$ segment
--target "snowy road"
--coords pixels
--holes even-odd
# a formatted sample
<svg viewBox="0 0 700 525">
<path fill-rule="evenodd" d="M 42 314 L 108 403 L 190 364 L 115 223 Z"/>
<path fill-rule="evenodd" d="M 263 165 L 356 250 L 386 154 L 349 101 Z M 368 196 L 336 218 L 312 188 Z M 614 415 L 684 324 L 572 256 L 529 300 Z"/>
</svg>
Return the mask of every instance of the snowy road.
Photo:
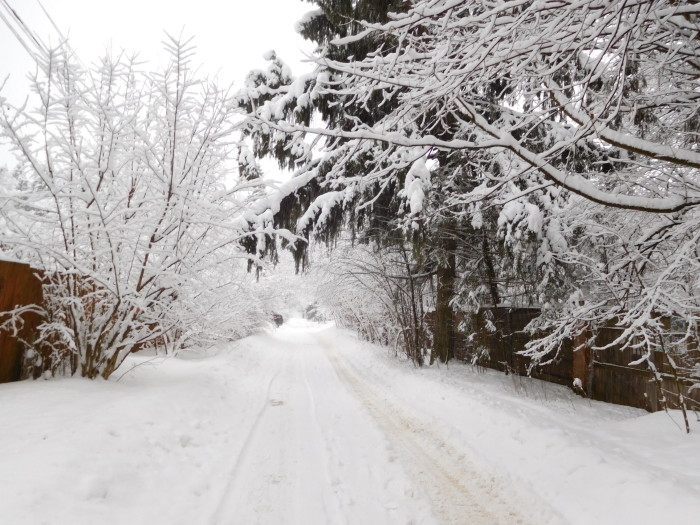
<svg viewBox="0 0 700 525">
<path fill-rule="evenodd" d="M 294 320 L 281 328 L 203 352 L 187 352 L 177 358 L 154 358 L 136 354 L 109 382 L 69 379 L 0 384 L 0 525 L 377 525 L 504 524 L 641 525 L 663 523 L 694 523 L 700 511 L 700 422 L 693 420 L 694 432 L 686 437 L 667 415 L 581 400 L 564 387 L 475 369 L 462 364 L 418 369 L 345 331 Z"/>
<path fill-rule="evenodd" d="M 341 354 L 328 334 L 301 326 L 284 327 L 268 338 L 264 351 L 275 354 L 274 362 L 270 364 L 264 400 L 231 469 L 231 474 L 211 523 L 218 525 L 237 523 L 284 524 L 390 524 L 394 523 L 497 524 L 528 523 L 520 515 L 515 501 L 502 499 L 501 494 L 513 492 L 478 471 L 465 454 L 451 446 L 424 421 L 406 410 L 369 369 L 357 370 Z"/>
</svg>

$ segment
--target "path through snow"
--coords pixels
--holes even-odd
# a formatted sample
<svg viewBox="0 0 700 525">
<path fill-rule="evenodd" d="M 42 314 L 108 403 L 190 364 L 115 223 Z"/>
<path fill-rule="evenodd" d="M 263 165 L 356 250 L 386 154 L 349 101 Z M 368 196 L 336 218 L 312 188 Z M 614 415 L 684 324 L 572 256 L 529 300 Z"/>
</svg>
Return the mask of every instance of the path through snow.
<svg viewBox="0 0 700 525">
<path fill-rule="evenodd" d="M 66 379 L 0 385 L 0 523 L 19 525 L 283 525 L 575 524 L 649 525 L 663 522 L 692 523 L 700 513 L 700 424 L 689 437 L 681 433 L 668 416 L 581 400 L 563 387 L 461 366 L 417 369 L 343 330 L 294 320 L 283 327 L 205 352 L 191 352 L 167 359 L 136 355 L 109 382 Z"/>
<path fill-rule="evenodd" d="M 221 525 L 233 523 L 290 524 L 353 524 L 434 523 L 479 525 L 528 523 L 521 514 L 513 490 L 477 469 L 464 454 L 450 445 L 425 422 L 400 407 L 400 399 L 388 399 L 389 391 L 379 392 L 371 381 L 372 375 L 358 373 L 344 359 L 327 331 L 309 331 L 309 325 L 294 323 L 277 331 L 267 339 L 264 351 L 276 353 L 264 399 L 242 447 L 233 464 L 230 477 L 211 523 Z"/>
</svg>

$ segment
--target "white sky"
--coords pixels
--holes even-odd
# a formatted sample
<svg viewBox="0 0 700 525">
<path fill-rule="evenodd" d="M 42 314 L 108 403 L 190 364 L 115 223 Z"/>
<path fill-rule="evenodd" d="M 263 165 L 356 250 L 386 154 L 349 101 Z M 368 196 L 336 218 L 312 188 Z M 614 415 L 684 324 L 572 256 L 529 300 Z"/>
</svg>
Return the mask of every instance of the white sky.
<svg viewBox="0 0 700 525">
<path fill-rule="evenodd" d="M 218 74 L 221 86 L 233 82 L 239 86 L 249 69 L 266 67 L 262 55 L 272 48 L 290 65 L 295 75 L 309 68 L 308 64 L 301 64 L 305 52 L 311 52 L 313 45 L 303 40 L 294 30 L 294 23 L 306 12 L 314 9 L 314 5 L 300 0 L 120 0 L 116 1 L 92 0 L 41 0 L 43 4 L 59 28 L 65 33 L 83 61 L 89 63 L 104 51 L 110 42 L 114 50 L 124 49 L 130 52 L 137 52 L 154 66 L 163 63 L 162 43 L 165 31 L 175 36 L 184 30 L 186 36 L 194 36 L 197 53 L 193 63 L 202 65 L 203 71 L 211 75 Z M 10 75 L 2 94 L 14 103 L 22 102 L 26 91 L 26 74 L 33 69 L 31 58 L 17 42 L 4 23 L 0 20 L 0 81 Z M 57 43 L 56 36 L 36 0 L 9 0 L 9 4 L 44 41 Z"/>
<path fill-rule="evenodd" d="M 315 45 L 302 39 L 294 30 L 295 22 L 316 6 L 307 1 L 293 0 L 41 0 L 42 4 L 76 51 L 83 62 L 89 64 L 111 46 L 114 52 L 123 49 L 130 53 L 136 53 L 154 69 L 166 62 L 167 56 L 163 50 L 164 30 L 176 37 L 184 30 L 184 37 L 193 36 L 197 52 L 192 64 L 201 66 L 201 72 L 212 77 L 217 75 L 221 88 L 234 82 L 234 88 L 241 85 L 250 69 L 265 68 L 268 64 L 261 56 L 272 48 L 297 74 L 307 71 L 311 66 L 303 61 Z M 1 95 L 14 105 L 20 105 L 27 96 L 29 83 L 26 76 L 34 70 L 33 60 L 0 19 L 0 84 L 6 79 Z M 36 0 L 8 0 L 10 5 L 33 31 L 48 44 L 58 43 L 57 34 Z M 13 159 L 0 143 L 0 165 L 14 165 Z M 263 168 L 269 175 L 278 171 L 273 163 L 263 162 Z"/>
</svg>

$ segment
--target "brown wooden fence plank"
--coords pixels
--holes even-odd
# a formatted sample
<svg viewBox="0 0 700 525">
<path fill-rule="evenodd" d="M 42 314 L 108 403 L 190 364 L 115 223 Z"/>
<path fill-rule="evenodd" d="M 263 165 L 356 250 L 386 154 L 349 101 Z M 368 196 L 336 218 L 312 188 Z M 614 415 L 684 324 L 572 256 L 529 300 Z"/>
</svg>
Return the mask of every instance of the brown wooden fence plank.
<svg viewBox="0 0 700 525">
<path fill-rule="evenodd" d="M 462 347 L 457 354 L 472 363 L 476 358 L 478 365 L 510 373 L 525 375 L 571 387 L 575 376 L 582 380 L 585 393 L 596 400 L 657 411 L 664 408 L 664 401 L 669 408 L 679 408 L 679 390 L 689 408 L 700 409 L 700 389 L 691 389 L 699 380 L 692 377 L 692 367 L 700 362 L 700 353 L 695 342 L 691 342 L 682 364 L 677 367 L 678 379 L 674 376 L 666 355 L 657 351 L 650 357 L 660 374 L 660 380 L 656 381 L 646 362 L 636 365 L 629 364 L 645 357 L 639 350 L 628 348 L 624 350 L 613 344 L 622 332 L 622 328 L 611 326 L 600 329 L 596 335 L 596 347 L 612 345 L 609 349 L 593 351 L 589 348 L 573 353 L 574 342 L 569 342 L 563 346 L 556 360 L 546 365 L 531 367 L 530 359 L 518 353 L 525 349 L 530 337 L 523 329 L 527 323 L 539 314 L 538 309 L 492 308 L 480 312 L 472 317 L 471 326 L 473 337 L 460 339 Z M 576 343 L 586 340 L 587 335 Z"/>
<path fill-rule="evenodd" d="M 42 303 L 41 288 L 41 284 L 34 274 L 32 268 L 26 264 L 0 260 L 0 319 L 4 321 L 8 317 L 1 312 L 8 312 L 19 306 L 25 306 Z M 15 381 L 21 379 L 21 368 L 24 349 L 19 339 L 32 339 L 40 318 L 34 313 L 26 313 L 22 315 L 23 327 L 17 337 L 5 330 L 0 330 L 0 383 Z"/>
</svg>

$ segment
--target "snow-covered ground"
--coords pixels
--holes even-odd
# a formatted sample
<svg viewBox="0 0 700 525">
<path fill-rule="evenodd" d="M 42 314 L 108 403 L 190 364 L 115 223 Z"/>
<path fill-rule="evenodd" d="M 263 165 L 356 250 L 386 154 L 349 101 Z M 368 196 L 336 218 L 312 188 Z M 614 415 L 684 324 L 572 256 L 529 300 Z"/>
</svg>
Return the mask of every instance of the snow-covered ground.
<svg viewBox="0 0 700 525">
<path fill-rule="evenodd" d="M 109 382 L 66 379 L 0 385 L 0 522 L 15 525 L 174 524 L 359 525 L 466 523 L 472 524 L 519 523 L 625 524 L 696 523 L 700 514 L 700 425 L 693 414 L 694 433 L 686 436 L 678 426 L 678 415 L 656 414 L 584 400 L 559 386 L 459 365 L 418 369 L 340 329 L 294 320 L 281 328 L 203 353 L 190 353 L 169 359 L 134 356 Z"/>
</svg>

